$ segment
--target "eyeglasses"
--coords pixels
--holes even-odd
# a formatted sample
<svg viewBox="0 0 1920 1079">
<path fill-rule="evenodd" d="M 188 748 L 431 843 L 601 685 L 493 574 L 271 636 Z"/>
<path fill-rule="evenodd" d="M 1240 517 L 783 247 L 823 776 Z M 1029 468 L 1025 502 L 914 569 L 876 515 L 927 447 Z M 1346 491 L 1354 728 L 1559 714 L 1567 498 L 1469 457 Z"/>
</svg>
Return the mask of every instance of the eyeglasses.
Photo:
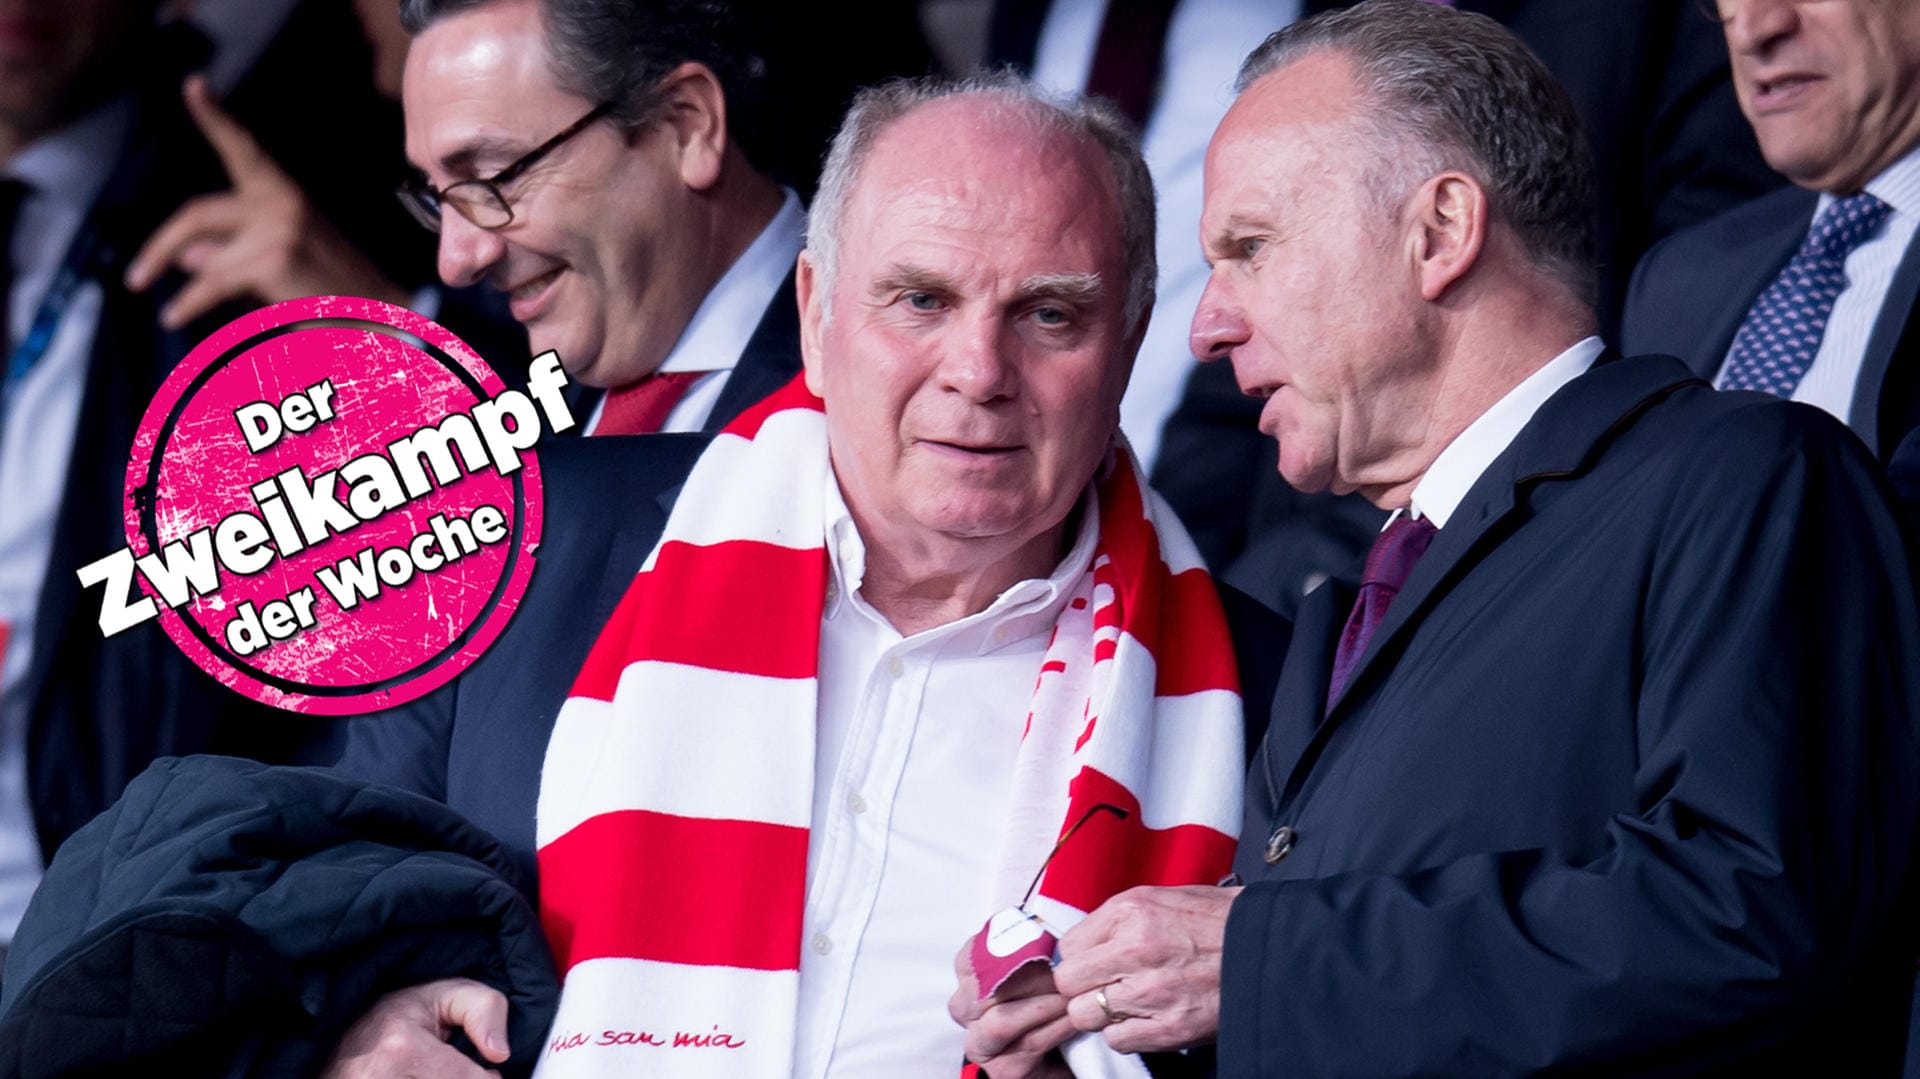
<svg viewBox="0 0 1920 1079">
<path fill-rule="evenodd" d="M 489 177 L 462 180 L 438 190 L 417 176 L 404 181 L 395 193 L 415 219 L 432 232 L 440 232 L 443 206 L 451 206 L 474 225 L 487 230 L 500 229 L 513 221 L 514 212 L 502 189 L 547 155 L 612 110 L 615 103 L 607 102 L 599 105 L 560 132 Z"/>
<path fill-rule="evenodd" d="M 1097 814 L 1103 812 L 1110 813 L 1120 820 L 1124 820 L 1130 815 L 1127 809 L 1105 802 L 1092 805 L 1070 826 L 1066 828 L 1035 874 L 1022 900 L 1014 909 L 1020 912 L 1021 921 L 1029 921 L 1058 936 L 1062 932 L 1049 925 L 1036 914 L 1027 909 L 1047 868 L 1072 837 Z"/>
</svg>

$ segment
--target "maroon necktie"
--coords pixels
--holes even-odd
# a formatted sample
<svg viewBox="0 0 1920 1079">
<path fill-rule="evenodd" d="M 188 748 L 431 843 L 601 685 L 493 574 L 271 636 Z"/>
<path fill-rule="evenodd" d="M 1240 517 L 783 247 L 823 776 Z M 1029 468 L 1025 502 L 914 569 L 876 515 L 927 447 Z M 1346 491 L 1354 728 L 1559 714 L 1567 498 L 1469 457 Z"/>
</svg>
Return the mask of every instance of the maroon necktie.
<svg viewBox="0 0 1920 1079">
<path fill-rule="evenodd" d="M 1110 98 L 1139 128 L 1144 129 L 1153 103 L 1161 70 L 1165 38 L 1176 0 L 1109 0 L 1085 88 L 1088 95 Z"/>
<path fill-rule="evenodd" d="M 1393 600 L 1439 530 L 1426 518 L 1414 519 L 1410 513 L 1403 513 L 1378 535 L 1367 556 L 1360 588 L 1336 649 L 1326 706 L 1329 711 L 1344 689 L 1356 663 L 1375 634 Z"/>
<path fill-rule="evenodd" d="M 608 392 L 594 435 L 656 434 L 692 383 L 710 372 L 687 371 L 683 372 L 655 372 L 630 385 Z"/>
</svg>

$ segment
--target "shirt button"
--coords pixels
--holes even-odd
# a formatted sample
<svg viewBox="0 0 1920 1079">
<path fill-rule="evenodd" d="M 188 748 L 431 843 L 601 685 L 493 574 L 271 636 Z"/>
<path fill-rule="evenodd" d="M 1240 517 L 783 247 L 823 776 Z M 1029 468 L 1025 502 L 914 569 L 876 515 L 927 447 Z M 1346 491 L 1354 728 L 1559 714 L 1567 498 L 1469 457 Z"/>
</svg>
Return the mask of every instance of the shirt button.
<svg viewBox="0 0 1920 1079">
<path fill-rule="evenodd" d="M 1282 825 L 1274 829 L 1268 839 L 1264 853 L 1264 861 L 1269 865 L 1276 865 L 1291 852 L 1297 839 L 1297 831 L 1290 826 Z"/>
<path fill-rule="evenodd" d="M 833 946 L 830 937 L 823 932 L 815 934 L 812 941 L 812 946 L 817 953 L 824 956 L 831 952 Z"/>
<path fill-rule="evenodd" d="M 867 804 L 861 794 L 856 791 L 849 791 L 846 800 L 846 807 L 852 814 L 863 814 L 867 809 Z"/>
<path fill-rule="evenodd" d="M 887 670 L 889 675 L 895 678 L 901 677 L 904 672 L 904 665 L 898 657 L 888 659 Z"/>
</svg>

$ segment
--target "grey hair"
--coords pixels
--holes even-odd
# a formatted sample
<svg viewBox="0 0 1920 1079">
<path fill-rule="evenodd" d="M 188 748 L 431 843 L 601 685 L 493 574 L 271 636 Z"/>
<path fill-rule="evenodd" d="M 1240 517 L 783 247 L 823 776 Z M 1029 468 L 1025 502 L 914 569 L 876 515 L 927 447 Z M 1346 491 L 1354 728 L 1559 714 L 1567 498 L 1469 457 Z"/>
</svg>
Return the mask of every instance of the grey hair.
<svg viewBox="0 0 1920 1079">
<path fill-rule="evenodd" d="M 729 105 L 728 127 L 731 133 L 741 126 L 741 105 L 764 72 L 764 63 L 747 44 L 744 28 L 726 0 L 539 0 L 546 35 L 549 67 L 559 86 L 589 101 L 614 103 L 613 117 L 633 128 L 653 121 L 664 102 L 658 88 L 661 79 L 681 63 L 698 62 L 714 72 Z M 498 0 L 400 0 L 400 20 L 407 33 L 416 35 L 439 20 Z"/>
<path fill-rule="evenodd" d="M 894 79 L 859 92 L 831 144 L 809 214 L 807 248 L 818 273 L 822 295 L 830 297 L 837 266 L 844 215 L 860 171 L 880 133 L 893 122 L 925 104 L 950 97 L 977 96 L 1036 119 L 1045 130 L 1089 140 L 1103 152 L 1114 182 L 1121 225 L 1122 254 L 1127 270 L 1125 317 L 1129 326 L 1153 304 L 1157 271 L 1155 248 L 1155 198 L 1152 180 L 1131 123 L 1113 107 L 1096 99 L 1055 95 L 1012 71 L 998 71 L 954 79 L 934 76 Z"/>
<path fill-rule="evenodd" d="M 1472 174 L 1486 189 L 1494 216 L 1511 227 L 1531 261 L 1591 306 L 1597 294 L 1595 181 L 1593 162 L 1575 106 L 1563 86 L 1519 38 L 1491 18 L 1423 0 L 1368 0 L 1356 6 L 1307 19 L 1272 34 L 1245 59 L 1235 87 L 1242 92 L 1262 77 L 1315 51 L 1333 49 L 1353 62 L 1364 97 L 1365 120 L 1381 144 L 1381 167 L 1368 181 L 1382 204 L 1398 203 L 1415 186 L 1441 170 L 1456 169 Z"/>
</svg>

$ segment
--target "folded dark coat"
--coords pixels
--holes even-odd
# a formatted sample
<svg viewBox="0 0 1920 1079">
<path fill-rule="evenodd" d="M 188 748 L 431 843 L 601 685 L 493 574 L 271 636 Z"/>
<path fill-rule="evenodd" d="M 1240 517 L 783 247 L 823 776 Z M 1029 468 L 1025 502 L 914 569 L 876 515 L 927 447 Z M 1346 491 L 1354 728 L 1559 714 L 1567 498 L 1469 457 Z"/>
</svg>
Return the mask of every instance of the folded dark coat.
<svg viewBox="0 0 1920 1079">
<path fill-rule="evenodd" d="M 162 758 L 132 783 L 120 801 L 73 836 L 52 862 L 8 953 L 0 1004 L 0 1078 L 123 1074 L 132 1062 L 193 1076 L 292 1076 L 317 1074 L 349 1025 L 386 991 L 443 977 L 466 975 L 495 986 L 508 996 L 514 1064 L 529 1069 L 552 1018 L 558 983 L 536 914 L 514 880 L 515 869 L 492 838 L 439 803 L 394 788 L 365 784 L 324 769 L 272 767 L 228 757 Z"/>
</svg>

